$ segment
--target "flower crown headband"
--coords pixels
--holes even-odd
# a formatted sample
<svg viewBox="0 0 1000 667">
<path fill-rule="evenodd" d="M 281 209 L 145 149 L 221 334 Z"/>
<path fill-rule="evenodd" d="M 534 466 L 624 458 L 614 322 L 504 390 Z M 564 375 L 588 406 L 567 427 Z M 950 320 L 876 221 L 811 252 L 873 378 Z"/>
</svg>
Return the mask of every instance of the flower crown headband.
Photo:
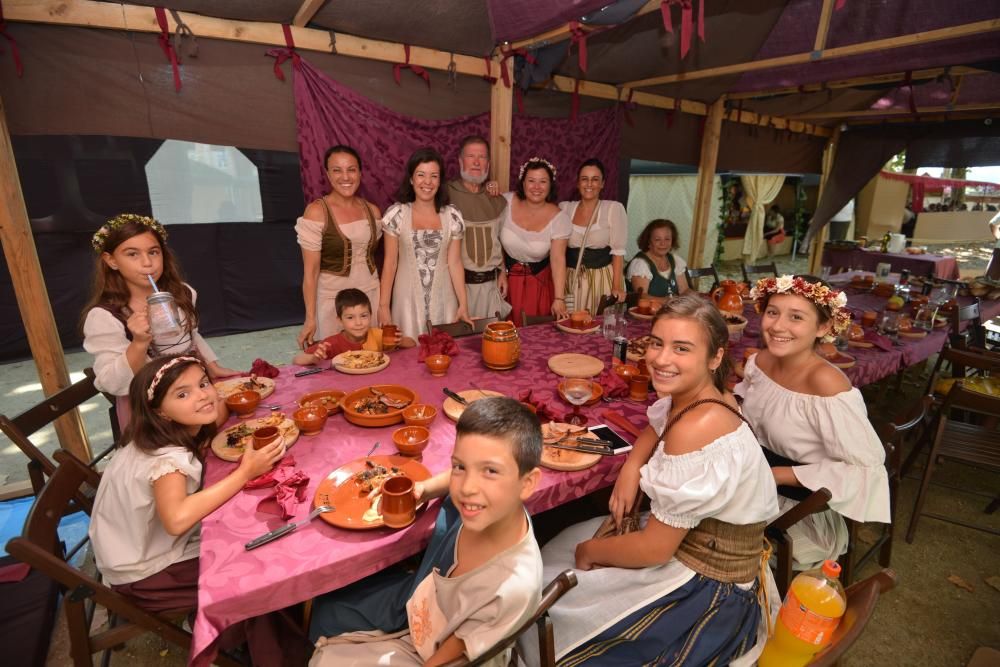
<svg viewBox="0 0 1000 667">
<path fill-rule="evenodd" d="M 161 381 L 165 373 L 172 368 L 182 363 L 192 362 L 201 365 L 201 361 L 198 358 L 190 356 L 180 356 L 172 359 L 159 368 L 153 378 L 147 391 L 147 398 L 151 403 L 154 397 L 155 391 L 158 385 Z"/>
<path fill-rule="evenodd" d="M 850 324 L 851 316 L 850 311 L 846 309 L 847 297 L 842 291 L 832 289 L 818 282 L 810 282 L 800 277 L 794 277 L 790 275 L 785 275 L 776 278 L 772 277 L 759 279 L 749 295 L 756 303 L 756 307 L 759 313 L 765 296 L 776 294 L 794 294 L 810 300 L 819 307 L 827 310 L 830 314 L 832 329 L 832 334 L 824 335 L 824 341 L 830 342 L 838 335 L 846 331 Z"/>
<path fill-rule="evenodd" d="M 165 242 L 167 238 L 167 233 L 164 227 L 158 221 L 151 217 L 128 213 L 124 213 L 110 219 L 100 228 L 95 233 L 92 238 L 92 246 L 97 253 L 102 253 L 104 250 L 104 246 L 111 232 L 131 222 L 137 223 L 145 226 L 156 232 L 162 241 Z"/>
<path fill-rule="evenodd" d="M 521 165 L 519 172 L 518 179 L 519 181 L 523 179 L 525 173 L 529 165 L 533 163 L 537 163 L 544 164 L 551 172 L 553 180 L 557 176 L 557 171 L 553 164 L 542 158 L 536 156 L 531 158 Z"/>
</svg>

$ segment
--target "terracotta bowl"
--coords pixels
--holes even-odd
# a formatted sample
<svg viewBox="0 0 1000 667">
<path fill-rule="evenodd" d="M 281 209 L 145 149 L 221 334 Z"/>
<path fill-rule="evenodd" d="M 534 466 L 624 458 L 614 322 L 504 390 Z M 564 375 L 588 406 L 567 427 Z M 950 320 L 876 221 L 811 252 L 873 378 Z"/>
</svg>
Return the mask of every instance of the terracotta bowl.
<svg viewBox="0 0 1000 667">
<path fill-rule="evenodd" d="M 225 402 L 229 409 L 238 416 L 247 416 L 253 414 L 257 407 L 261 401 L 261 396 L 259 392 L 250 390 L 248 391 L 237 392 L 227 397 Z"/>
<path fill-rule="evenodd" d="M 637 366 L 629 364 L 620 364 L 614 367 L 614 370 L 619 377 L 627 383 L 632 376 L 640 374 L 640 370 Z"/>
<path fill-rule="evenodd" d="M 425 363 L 432 375 L 436 377 L 444 376 L 451 362 L 451 357 L 443 354 L 437 354 L 426 357 Z"/>
<path fill-rule="evenodd" d="M 408 426 L 413 426 L 428 427 L 434 420 L 439 412 L 434 406 L 426 404 L 417 404 L 409 406 L 403 410 L 403 417 L 404 423 Z"/>
<path fill-rule="evenodd" d="M 319 433 L 323 428 L 329 415 L 329 411 L 321 405 L 308 405 L 305 407 L 295 410 L 292 416 L 295 424 L 300 430 L 303 435 L 314 435 Z"/>
<path fill-rule="evenodd" d="M 578 327 L 582 327 L 590 323 L 592 320 L 590 313 L 586 310 L 578 310 L 570 313 L 570 319 L 573 326 Z"/>
<path fill-rule="evenodd" d="M 341 404 L 345 418 L 350 422 L 359 426 L 368 427 L 382 427 L 402 422 L 402 411 L 411 404 L 418 402 L 418 396 L 413 390 L 400 385 L 387 384 L 373 385 L 392 399 L 410 401 L 402 408 L 389 408 L 386 412 L 377 414 L 359 413 L 354 407 L 357 402 L 363 399 L 369 399 L 375 397 L 370 387 L 362 387 L 349 393 L 342 399 Z"/>
<path fill-rule="evenodd" d="M 394 431 L 392 438 L 397 450 L 402 454 L 408 456 L 419 456 L 426 447 L 429 441 L 430 430 L 423 426 L 405 426 Z"/>
<path fill-rule="evenodd" d="M 729 333 L 729 338 L 730 342 L 734 342 L 740 340 L 743 331 L 748 323 L 747 319 L 741 315 L 733 313 L 724 313 L 724 318 L 726 322 Z"/>
</svg>

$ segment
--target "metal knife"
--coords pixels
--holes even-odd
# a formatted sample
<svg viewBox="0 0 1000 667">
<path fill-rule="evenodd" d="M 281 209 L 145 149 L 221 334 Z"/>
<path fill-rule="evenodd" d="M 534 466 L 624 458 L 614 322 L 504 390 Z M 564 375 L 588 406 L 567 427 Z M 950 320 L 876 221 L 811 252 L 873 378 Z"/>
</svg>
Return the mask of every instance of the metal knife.
<svg viewBox="0 0 1000 667">
<path fill-rule="evenodd" d="M 298 528 L 307 524 L 318 516 L 319 514 L 335 510 L 334 506 L 322 505 L 313 510 L 305 519 L 298 522 L 290 522 L 276 529 L 258 537 L 245 544 L 245 550 L 249 551 L 259 547 L 292 532 Z"/>
<path fill-rule="evenodd" d="M 469 403 L 467 399 L 447 388 L 443 388 L 442 390 L 445 395 L 463 405 L 468 406 Z"/>
<path fill-rule="evenodd" d="M 545 443 L 545 446 L 585 453 L 597 454 L 607 456 L 615 455 L 611 448 L 606 446 L 600 446 L 581 444 L 555 443 Z"/>
</svg>

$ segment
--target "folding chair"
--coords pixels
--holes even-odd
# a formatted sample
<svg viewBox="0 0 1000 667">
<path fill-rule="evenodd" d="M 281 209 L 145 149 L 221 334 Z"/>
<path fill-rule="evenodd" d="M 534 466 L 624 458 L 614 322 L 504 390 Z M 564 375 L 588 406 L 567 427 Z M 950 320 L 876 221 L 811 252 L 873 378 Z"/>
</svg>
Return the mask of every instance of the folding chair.
<svg viewBox="0 0 1000 667">
<path fill-rule="evenodd" d="M 808 667 L 834 667 L 845 653 L 860 637 L 873 614 L 875 606 L 880 596 L 896 586 L 896 573 L 890 569 L 884 569 L 878 573 L 846 588 L 847 605 L 845 613 L 833 635 L 832 642 L 808 663 Z"/>
<path fill-rule="evenodd" d="M 426 323 L 428 332 L 436 330 L 445 332 L 455 338 L 471 335 L 483 332 L 488 324 L 499 320 L 499 311 L 492 317 L 474 319 L 472 325 L 463 321 L 448 323 L 432 324 L 429 318 Z"/>
<path fill-rule="evenodd" d="M 563 595 L 577 584 L 577 579 L 573 570 L 565 570 L 546 586 L 542 594 L 541 600 L 534 614 L 511 633 L 474 661 L 470 661 L 463 657 L 446 663 L 443 667 L 473 667 L 484 664 L 514 645 L 518 638 L 529 630 L 533 625 L 537 625 L 540 666 L 545 667 L 555 667 L 554 629 L 548 611 Z M 517 665 L 516 650 L 510 661 L 509 666 Z"/>
<path fill-rule="evenodd" d="M 702 268 L 691 268 L 689 267 L 685 269 L 685 274 L 689 287 L 696 291 L 700 291 L 699 286 L 699 279 L 703 277 L 711 277 L 713 281 L 709 289 L 713 289 L 719 285 L 719 279 L 717 271 L 714 264 L 708 267 Z"/>
<path fill-rule="evenodd" d="M 100 478 L 98 473 L 62 449 L 53 455 L 59 464 L 39 493 L 29 513 L 21 536 L 8 541 L 6 549 L 12 556 L 36 569 L 57 582 L 64 593 L 63 601 L 70 638 L 70 653 L 75 667 L 92 667 L 92 654 L 113 648 L 133 637 L 148 632 L 153 632 L 186 650 L 190 648 L 191 634 L 170 622 L 171 618 L 183 618 L 194 609 L 179 609 L 166 614 L 158 615 L 144 611 L 126 598 L 67 562 L 57 531 L 59 521 L 71 508 L 72 501 L 84 492 L 85 486 L 95 490 Z M 118 618 L 118 624 L 96 633 L 92 627 L 96 605 L 104 607 Z M 216 662 L 232 667 L 240 664 L 220 654 Z M 105 663 L 110 655 L 105 653 Z"/>
<path fill-rule="evenodd" d="M 979 348 L 985 350 L 985 330 L 983 326 L 981 306 L 981 301 L 977 298 L 975 302 L 953 309 L 950 314 L 949 342 L 952 346 L 959 349 L 966 349 Z"/>
<path fill-rule="evenodd" d="M 741 264 L 741 269 L 744 281 L 751 285 L 751 275 L 769 274 L 777 278 L 778 276 L 778 271 L 775 262 L 753 265 Z"/>
<path fill-rule="evenodd" d="M 532 326 L 538 324 L 554 322 L 556 318 L 555 316 L 550 314 L 546 315 L 527 315 L 525 311 L 522 308 L 521 315 L 522 326 Z"/>
<path fill-rule="evenodd" d="M 55 471 L 55 464 L 31 442 L 30 436 L 57 419 L 100 393 L 94 385 L 94 371 L 88 368 L 83 379 L 48 397 L 41 402 L 11 419 L 0 413 L 0 429 L 28 458 L 28 471 L 34 495 L 38 494 L 46 480 Z M 93 467 L 115 448 L 114 442 L 91 460 L 88 464 Z M 80 505 L 89 515 L 91 503 L 81 501 Z"/>
</svg>

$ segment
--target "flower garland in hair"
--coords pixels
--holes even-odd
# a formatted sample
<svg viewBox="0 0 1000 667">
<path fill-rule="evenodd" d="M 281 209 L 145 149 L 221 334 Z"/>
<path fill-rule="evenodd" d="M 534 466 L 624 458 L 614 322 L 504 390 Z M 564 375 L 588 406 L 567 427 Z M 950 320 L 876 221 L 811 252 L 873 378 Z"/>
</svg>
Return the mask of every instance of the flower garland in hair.
<svg viewBox="0 0 1000 667">
<path fill-rule="evenodd" d="M 106 241 L 111 232 L 131 222 L 137 223 L 145 226 L 156 232 L 164 243 L 167 238 L 167 233 L 164 227 L 158 221 L 151 217 L 128 213 L 122 213 L 110 219 L 100 228 L 95 233 L 92 238 L 92 246 L 97 253 L 103 252 Z"/>
<path fill-rule="evenodd" d="M 557 171 L 553 164 L 545 159 L 536 156 L 531 158 L 521 165 L 518 176 L 518 181 L 522 180 L 527 169 L 530 164 L 535 163 L 544 164 L 551 172 L 553 180 L 557 176 Z"/>
<path fill-rule="evenodd" d="M 759 279 L 750 292 L 750 298 L 756 302 L 756 310 L 760 313 L 764 297 L 773 294 L 793 294 L 808 299 L 830 314 L 832 326 L 832 334 L 827 334 L 823 339 L 828 342 L 849 328 L 852 313 L 846 308 L 847 296 L 841 291 L 832 289 L 818 282 L 810 282 L 802 278 L 789 275 Z"/>
<path fill-rule="evenodd" d="M 158 385 L 166 372 L 173 367 L 181 363 L 196 363 L 201 365 L 201 361 L 198 358 L 190 356 L 178 356 L 165 363 L 156 372 L 147 390 L 147 398 L 151 403 L 154 397 L 155 391 Z"/>
</svg>

